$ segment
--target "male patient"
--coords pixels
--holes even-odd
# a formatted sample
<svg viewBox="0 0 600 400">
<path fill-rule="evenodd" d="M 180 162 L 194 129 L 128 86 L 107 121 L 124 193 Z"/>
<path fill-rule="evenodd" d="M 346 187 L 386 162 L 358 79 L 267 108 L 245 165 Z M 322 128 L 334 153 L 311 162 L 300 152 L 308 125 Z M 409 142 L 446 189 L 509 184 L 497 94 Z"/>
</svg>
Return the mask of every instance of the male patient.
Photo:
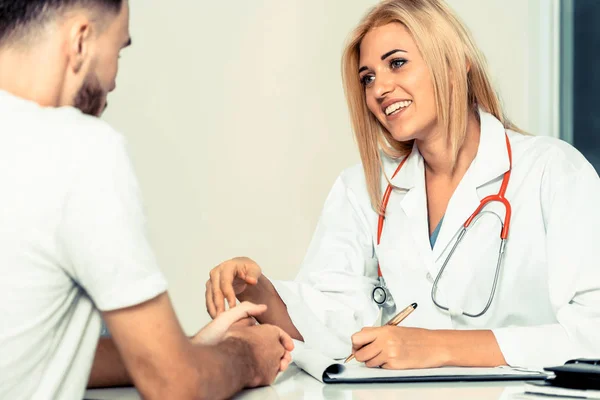
<svg viewBox="0 0 600 400">
<path fill-rule="evenodd" d="M 130 43 L 128 0 L 0 0 L 0 399 L 81 399 L 89 379 L 90 386 L 134 384 L 145 398 L 169 399 L 224 398 L 247 386 L 270 384 L 279 371 L 287 368 L 293 346 L 289 337 L 274 326 L 248 326 L 247 317 L 263 312 L 266 307 L 244 304 L 223 316 L 190 339 L 185 336 L 177 320 L 166 290 L 167 286 L 148 244 L 137 183 L 121 135 L 97 118 L 106 107 L 106 95 L 115 88 L 119 52 Z M 98 341 L 102 318 L 106 321 L 113 338 Z"/>
</svg>

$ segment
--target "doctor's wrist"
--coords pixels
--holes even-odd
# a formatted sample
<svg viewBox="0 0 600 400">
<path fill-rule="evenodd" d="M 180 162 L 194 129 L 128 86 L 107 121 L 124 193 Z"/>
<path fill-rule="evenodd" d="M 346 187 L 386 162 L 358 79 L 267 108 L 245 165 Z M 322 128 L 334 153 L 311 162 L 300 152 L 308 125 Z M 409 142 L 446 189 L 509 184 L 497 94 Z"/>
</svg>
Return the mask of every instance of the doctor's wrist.
<svg viewBox="0 0 600 400">
<path fill-rule="evenodd" d="M 435 341 L 442 345 L 438 355 L 442 366 L 488 367 L 494 367 L 507 364 L 493 334 L 490 330 L 438 330 L 433 332 L 436 337 Z"/>
<path fill-rule="evenodd" d="M 255 304 L 267 304 L 266 302 L 269 297 L 268 290 L 268 285 L 266 285 L 267 278 L 261 275 L 258 280 L 256 285 L 247 285 L 245 290 L 237 295 L 237 297 L 240 302 L 247 301 L 251 302 Z"/>
</svg>

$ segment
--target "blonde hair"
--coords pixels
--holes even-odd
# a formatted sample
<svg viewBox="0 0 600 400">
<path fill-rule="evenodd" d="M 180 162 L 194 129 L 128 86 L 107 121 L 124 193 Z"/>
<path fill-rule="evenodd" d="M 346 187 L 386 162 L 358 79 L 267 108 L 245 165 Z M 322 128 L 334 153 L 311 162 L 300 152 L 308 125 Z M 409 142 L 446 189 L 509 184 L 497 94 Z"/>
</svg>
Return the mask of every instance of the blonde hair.
<svg viewBox="0 0 600 400">
<path fill-rule="evenodd" d="M 438 124 L 446 130 L 455 162 L 465 138 L 469 112 L 479 107 L 498 118 L 506 129 L 522 132 L 504 116 L 499 98 L 492 87 L 484 58 L 465 26 L 443 0 L 385 0 L 369 11 L 351 35 L 342 58 L 342 77 L 354 133 L 357 141 L 372 205 L 381 214 L 381 176 L 384 172 L 380 153 L 380 149 L 390 158 L 399 158 L 409 155 L 414 142 L 397 142 L 369 110 L 365 98 L 365 92 L 358 73 L 361 42 L 366 34 L 373 28 L 395 22 L 404 25 L 411 34 L 431 74 L 437 111 Z M 452 88 L 450 82 L 450 70 L 452 74 Z"/>
</svg>

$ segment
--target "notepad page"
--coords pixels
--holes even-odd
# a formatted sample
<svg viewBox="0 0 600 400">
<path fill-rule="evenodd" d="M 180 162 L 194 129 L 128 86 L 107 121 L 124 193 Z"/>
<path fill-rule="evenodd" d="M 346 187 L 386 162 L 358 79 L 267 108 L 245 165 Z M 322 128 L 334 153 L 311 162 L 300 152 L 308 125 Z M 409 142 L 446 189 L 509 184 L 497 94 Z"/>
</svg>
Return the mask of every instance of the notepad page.
<svg viewBox="0 0 600 400">
<path fill-rule="evenodd" d="M 322 382 L 324 373 L 327 369 L 333 365 L 337 365 L 335 361 L 314 350 L 306 348 L 304 343 L 294 341 L 295 347 L 294 351 L 292 353 L 292 361 L 300 368 L 318 380 Z"/>
<path fill-rule="evenodd" d="M 542 395 L 566 397 L 574 398 L 591 399 L 600 399 L 600 390 L 593 390 L 575 389 L 565 388 L 548 385 L 541 383 L 542 384 L 525 383 L 524 392 L 528 394 Z"/>
<path fill-rule="evenodd" d="M 358 379 L 379 378 L 412 377 L 453 376 L 481 376 L 492 375 L 496 376 L 503 375 L 509 376 L 528 375 L 541 372 L 537 371 L 524 369 L 515 369 L 508 367 L 484 368 L 456 367 L 450 367 L 423 369 L 397 370 L 389 370 L 377 368 L 368 368 L 363 364 L 356 361 L 352 361 L 347 364 L 329 358 L 314 350 L 307 348 L 304 344 L 299 342 L 292 353 L 292 359 L 297 366 L 318 380 L 323 382 L 325 373 L 329 378 L 336 379 Z"/>
<path fill-rule="evenodd" d="M 351 365 L 346 365 L 344 369 L 338 373 L 328 373 L 328 376 L 332 378 L 357 379 L 382 378 L 409 377 L 457 376 L 484 376 L 495 375 L 506 376 L 529 375 L 538 371 L 517 370 L 510 368 L 499 367 L 493 368 L 455 367 L 447 367 L 419 369 L 391 370 L 376 368 L 369 368 L 360 364 L 353 364 Z"/>
</svg>

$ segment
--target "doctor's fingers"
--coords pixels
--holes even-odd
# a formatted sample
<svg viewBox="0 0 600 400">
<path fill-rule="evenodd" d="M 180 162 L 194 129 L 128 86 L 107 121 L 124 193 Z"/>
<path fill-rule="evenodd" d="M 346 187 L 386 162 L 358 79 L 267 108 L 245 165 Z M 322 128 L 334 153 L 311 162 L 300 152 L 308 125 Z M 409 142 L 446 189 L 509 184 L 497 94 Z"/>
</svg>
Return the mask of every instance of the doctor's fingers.
<svg viewBox="0 0 600 400">
<path fill-rule="evenodd" d="M 220 272 L 219 268 L 214 268 L 210 273 L 210 278 L 212 289 L 212 298 L 216 311 L 217 315 L 224 311 L 225 311 L 224 297 L 220 285 Z"/>
<path fill-rule="evenodd" d="M 364 362 L 365 363 L 373 359 L 381 354 L 382 350 L 381 345 L 377 342 L 379 341 L 375 341 L 359 349 L 354 351 L 355 359 L 360 362 Z"/>
<path fill-rule="evenodd" d="M 247 257 L 236 257 L 224 262 L 220 264 L 217 268 L 223 271 L 227 269 L 231 269 L 235 271 L 235 275 L 241 279 L 245 281 L 250 281 L 247 283 L 257 283 L 252 281 L 257 281 L 262 273 L 260 266 L 253 260 Z"/>
<path fill-rule="evenodd" d="M 365 327 L 360 331 L 352 335 L 351 339 L 354 350 L 357 350 L 366 345 L 372 342 L 377 339 L 378 335 L 381 331 L 381 327 Z"/>
<path fill-rule="evenodd" d="M 213 301 L 213 297 L 211 280 L 210 279 L 206 282 L 205 299 L 206 307 L 207 311 L 211 317 L 212 318 L 214 319 L 217 315 L 216 308 Z"/>
<path fill-rule="evenodd" d="M 240 277 L 250 284 L 257 284 L 258 280 L 262 274 L 262 271 L 260 267 L 257 263 L 250 259 L 246 259 L 243 265 L 240 269 Z"/>
<path fill-rule="evenodd" d="M 233 286 L 233 282 L 235 278 L 236 272 L 233 268 L 224 268 L 220 273 L 220 277 L 219 282 L 220 288 L 224 296 L 227 300 L 230 309 L 236 306 L 236 295 Z"/>
<path fill-rule="evenodd" d="M 365 365 L 370 368 L 376 368 L 385 365 L 389 360 L 388 356 L 386 355 L 384 351 L 381 351 L 378 355 L 369 360 L 365 362 Z"/>
</svg>

